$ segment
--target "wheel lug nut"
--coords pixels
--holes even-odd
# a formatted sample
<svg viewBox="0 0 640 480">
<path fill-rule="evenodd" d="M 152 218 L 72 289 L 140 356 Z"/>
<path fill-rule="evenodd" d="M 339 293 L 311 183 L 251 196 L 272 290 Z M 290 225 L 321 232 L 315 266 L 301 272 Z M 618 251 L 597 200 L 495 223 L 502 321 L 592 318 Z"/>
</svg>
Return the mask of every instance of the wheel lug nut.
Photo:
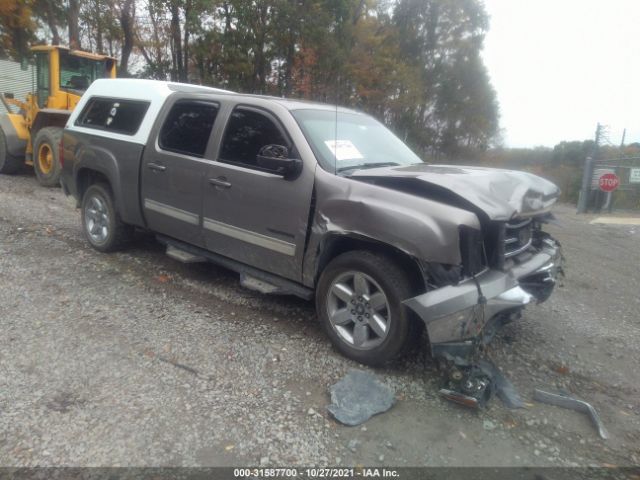
<svg viewBox="0 0 640 480">
<path fill-rule="evenodd" d="M 360 316 L 358 316 L 358 321 L 362 321 L 362 317 Z"/>
<path fill-rule="evenodd" d="M 356 312 L 353 308 L 351 311 L 351 314 L 355 315 Z"/>
<path fill-rule="evenodd" d="M 365 313 L 365 317 L 368 318 L 369 318 L 370 315 L 367 313 Z"/>
</svg>

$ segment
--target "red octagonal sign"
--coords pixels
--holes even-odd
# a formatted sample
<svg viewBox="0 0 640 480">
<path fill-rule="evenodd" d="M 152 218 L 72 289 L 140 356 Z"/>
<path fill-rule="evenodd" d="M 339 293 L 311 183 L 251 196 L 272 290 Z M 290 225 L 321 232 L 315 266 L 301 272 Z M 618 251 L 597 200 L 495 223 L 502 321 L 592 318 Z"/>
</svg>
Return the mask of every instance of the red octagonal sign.
<svg viewBox="0 0 640 480">
<path fill-rule="evenodd" d="M 599 177 L 599 187 L 601 191 L 608 192 L 612 192 L 617 189 L 620 183 L 619 177 L 613 173 L 606 173 Z"/>
</svg>

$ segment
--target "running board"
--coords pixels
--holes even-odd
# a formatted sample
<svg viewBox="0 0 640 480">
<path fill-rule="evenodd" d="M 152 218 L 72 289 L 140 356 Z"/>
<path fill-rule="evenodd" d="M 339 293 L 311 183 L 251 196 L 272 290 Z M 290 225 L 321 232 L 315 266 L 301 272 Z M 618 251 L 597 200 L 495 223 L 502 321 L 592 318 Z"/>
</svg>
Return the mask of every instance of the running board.
<svg viewBox="0 0 640 480">
<path fill-rule="evenodd" d="M 207 260 L 205 257 L 194 255 L 190 253 L 176 247 L 172 245 L 168 244 L 167 246 L 166 253 L 169 257 L 184 263 L 190 264 L 191 263 L 197 263 L 206 262 Z"/>
<path fill-rule="evenodd" d="M 240 272 L 240 283 L 242 287 L 252 290 L 257 291 L 264 294 L 279 294 L 281 289 L 275 285 L 272 284 L 254 277 L 248 274 Z"/>
<path fill-rule="evenodd" d="M 240 274 L 240 282 L 243 287 L 266 294 L 287 295 L 293 295 L 306 300 L 311 300 L 315 294 L 313 290 L 295 282 L 264 271 L 195 246 L 161 235 L 155 235 L 158 241 L 167 246 L 167 254 L 173 258 L 181 260 L 168 253 L 178 251 L 181 258 L 196 258 L 189 264 L 199 261 L 207 261 L 236 272 Z"/>
</svg>

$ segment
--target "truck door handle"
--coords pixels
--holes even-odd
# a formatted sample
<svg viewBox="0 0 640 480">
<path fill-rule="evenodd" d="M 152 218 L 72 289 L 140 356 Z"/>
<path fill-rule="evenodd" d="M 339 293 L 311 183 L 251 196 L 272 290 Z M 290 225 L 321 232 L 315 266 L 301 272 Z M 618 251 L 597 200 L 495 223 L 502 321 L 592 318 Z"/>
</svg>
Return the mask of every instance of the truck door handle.
<svg viewBox="0 0 640 480">
<path fill-rule="evenodd" d="M 156 171 L 164 172 L 166 170 L 166 166 L 161 165 L 154 163 L 148 163 L 148 165 L 147 165 L 149 169 Z"/>
<path fill-rule="evenodd" d="M 233 185 L 227 181 L 224 177 L 219 177 L 221 178 L 210 178 L 209 181 L 210 184 L 217 187 L 221 187 L 227 189 L 229 188 Z"/>
</svg>

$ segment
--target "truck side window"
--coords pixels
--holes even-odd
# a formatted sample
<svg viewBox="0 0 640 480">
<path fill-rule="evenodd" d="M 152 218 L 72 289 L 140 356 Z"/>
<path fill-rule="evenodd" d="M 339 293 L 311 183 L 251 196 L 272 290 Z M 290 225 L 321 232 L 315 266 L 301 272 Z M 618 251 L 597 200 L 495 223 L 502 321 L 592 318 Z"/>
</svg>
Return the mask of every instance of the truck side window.
<svg viewBox="0 0 640 480">
<path fill-rule="evenodd" d="M 262 147 L 266 145 L 273 144 L 288 146 L 290 142 L 286 140 L 278 127 L 266 116 L 252 110 L 238 109 L 233 112 L 229 121 L 221 147 L 220 160 L 226 163 L 238 164 L 262 170 L 256 163 L 256 157 Z"/>
<path fill-rule="evenodd" d="M 149 102 L 122 100 L 111 98 L 98 98 L 97 97 L 89 100 L 76 122 L 79 126 L 133 135 L 137 132 L 149 106 Z"/>
<path fill-rule="evenodd" d="M 209 139 L 219 108 L 217 104 L 205 101 L 185 101 L 179 100 L 172 107 L 162 127 L 159 138 L 159 145 L 161 149 L 202 158 L 204 156 Z"/>
</svg>

